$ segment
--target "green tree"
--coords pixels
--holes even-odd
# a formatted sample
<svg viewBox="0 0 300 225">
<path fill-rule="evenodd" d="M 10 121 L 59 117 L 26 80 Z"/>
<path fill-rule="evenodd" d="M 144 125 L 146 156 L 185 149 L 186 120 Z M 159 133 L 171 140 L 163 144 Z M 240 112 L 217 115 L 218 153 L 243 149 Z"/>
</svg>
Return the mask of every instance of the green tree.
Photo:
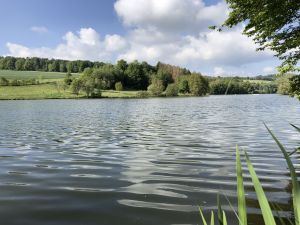
<svg viewBox="0 0 300 225">
<path fill-rule="evenodd" d="M 299 21 L 300 15 L 300 1 L 298 0 L 226 0 L 231 10 L 227 19 L 222 26 L 229 27 L 233 27 L 240 23 L 245 22 L 244 33 L 248 36 L 253 38 L 255 42 L 259 44 L 260 46 L 259 50 L 264 50 L 266 47 L 276 52 L 276 56 L 285 61 L 284 64 L 289 64 L 296 65 L 300 58 L 300 52 L 299 48 L 300 44 L 300 25 Z"/>
<path fill-rule="evenodd" d="M 152 95 L 156 96 L 160 96 L 163 92 L 164 90 L 164 86 L 162 81 L 156 78 L 153 78 L 152 81 L 151 85 L 148 88 L 148 93 L 149 91 Z"/>
<path fill-rule="evenodd" d="M 159 70 L 155 76 L 156 77 L 160 80 L 162 80 L 164 87 L 165 87 L 169 86 L 167 85 L 174 82 L 173 77 L 172 79 L 172 75 L 171 73 L 160 70 Z"/>
<path fill-rule="evenodd" d="M 292 76 L 294 77 L 290 78 L 290 92 L 289 90 L 290 95 L 296 97 L 300 100 L 300 75 L 296 75 L 298 76 Z"/>
<path fill-rule="evenodd" d="M 66 75 L 66 77 L 64 79 L 64 85 L 68 86 L 71 85 L 73 78 L 72 79 L 72 74 L 68 72 Z"/>
<path fill-rule="evenodd" d="M 77 78 L 78 79 L 74 79 L 71 84 L 71 90 L 73 94 L 79 95 L 79 93 L 83 86 L 82 80 L 81 80 Z"/>
<path fill-rule="evenodd" d="M 208 92 L 208 82 L 202 75 L 193 73 L 195 74 L 190 75 L 192 76 L 190 76 L 188 81 L 189 85 L 190 93 L 196 96 L 202 96 L 207 94 Z"/>
<path fill-rule="evenodd" d="M 165 92 L 166 96 L 170 97 L 177 96 L 178 96 L 178 88 L 176 84 L 172 83 L 173 84 L 169 84 L 167 87 Z"/>
<path fill-rule="evenodd" d="M 285 95 L 289 95 L 290 91 L 290 78 L 293 76 L 291 75 L 280 75 L 277 79 L 276 81 L 278 86 L 278 88 L 277 93 L 280 94 Z"/>
<path fill-rule="evenodd" d="M 91 76 L 100 80 L 101 80 L 103 90 L 104 89 L 113 89 L 115 82 L 116 78 L 115 80 L 114 68 L 113 65 L 109 64 L 107 64 L 99 68 L 95 69 L 93 69 Z"/>
<path fill-rule="evenodd" d="M 129 88 L 140 90 L 146 90 L 149 82 L 149 78 L 148 75 L 150 74 L 146 74 L 145 71 L 142 66 L 138 61 L 133 61 L 135 62 L 130 63 L 127 68 L 125 72 L 126 79 L 126 83 L 125 86 Z"/>
<path fill-rule="evenodd" d="M 118 91 L 123 91 L 123 86 L 121 82 L 117 82 L 115 85 L 115 90 Z"/>
<path fill-rule="evenodd" d="M 20 58 L 16 60 L 15 65 L 15 69 L 19 71 L 25 70 L 24 69 L 25 59 L 21 58 Z"/>
<path fill-rule="evenodd" d="M 178 83 L 179 92 L 182 93 L 187 94 L 185 93 L 189 93 L 189 83 L 187 79 L 180 79 Z"/>
</svg>

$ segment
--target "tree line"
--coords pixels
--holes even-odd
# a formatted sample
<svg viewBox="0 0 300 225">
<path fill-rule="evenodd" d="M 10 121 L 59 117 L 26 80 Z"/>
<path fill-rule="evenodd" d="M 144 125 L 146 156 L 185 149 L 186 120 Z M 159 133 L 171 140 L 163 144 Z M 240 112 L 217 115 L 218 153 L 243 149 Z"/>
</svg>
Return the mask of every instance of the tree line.
<svg viewBox="0 0 300 225">
<path fill-rule="evenodd" d="M 100 62 L 95 62 L 84 60 L 80 60 L 72 61 L 57 59 L 51 59 L 34 57 L 30 58 L 22 58 L 9 56 L 5 57 L 0 57 L 0 70 L 5 70 L 28 71 L 33 71 L 56 72 L 61 72 L 66 73 L 64 72 L 77 73 L 82 73 L 86 68 L 97 67 L 104 65 L 104 63 Z"/>
<path fill-rule="evenodd" d="M 79 78 L 72 78 L 69 73 L 65 79 L 64 84 L 70 86 L 70 88 L 74 94 L 79 94 L 81 90 L 89 97 L 97 97 L 101 96 L 101 90 L 109 90 L 114 89 L 118 91 L 127 90 L 140 90 L 138 94 L 142 97 L 151 96 L 160 96 L 164 95 L 169 96 L 176 96 L 181 93 L 184 94 L 188 94 L 198 96 L 206 95 L 209 90 L 208 80 L 199 73 L 192 73 L 186 69 L 161 63 L 159 62 L 155 67 L 145 62 L 141 62 L 135 61 L 131 63 L 128 63 L 124 60 L 119 60 L 115 65 L 109 64 L 105 64 L 99 67 L 90 68 L 86 68 Z"/>
<path fill-rule="evenodd" d="M 215 95 L 230 94 L 270 94 L 277 93 L 277 83 L 273 81 L 262 82 L 256 81 L 252 82 L 248 80 L 245 80 L 239 77 L 225 78 L 217 77 L 219 78 L 212 78 L 209 83 L 210 83 L 210 93 Z"/>
</svg>

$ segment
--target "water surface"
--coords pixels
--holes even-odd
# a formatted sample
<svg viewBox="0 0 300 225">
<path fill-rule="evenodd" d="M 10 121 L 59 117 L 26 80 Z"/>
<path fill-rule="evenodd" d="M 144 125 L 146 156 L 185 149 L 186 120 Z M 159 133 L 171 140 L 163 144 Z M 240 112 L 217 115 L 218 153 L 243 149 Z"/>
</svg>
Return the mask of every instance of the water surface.
<svg viewBox="0 0 300 225">
<path fill-rule="evenodd" d="M 287 167 L 278 149 L 263 126 L 263 120 L 272 128 L 283 143 L 291 150 L 300 145 L 299 135 L 289 125 L 289 121 L 300 125 L 300 102 L 285 96 L 271 95 L 242 95 L 240 96 L 214 96 L 199 98 L 180 98 L 73 100 L 13 101 L 0 101 L 0 224 L 11 225 L 41 224 L 46 225 L 92 225 L 96 224 L 113 225 L 136 225 L 201 224 L 196 206 L 201 205 L 208 215 L 210 209 L 216 209 L 216 194 L 220 191 L 228 196 L 229 200 L 235 205 L 235 145 L 239 144 L 241 148 L 248 151 L 269 197 L 286 211 L 286 215 L 290 215 L 290 183 Z M 255 195 L 246 174 L 247 195 L 252 224 L 260 225 Z M 299 168 L 299 155 L 295 155 L 294 159 Z M 231 224 L 237 224 L 230 213 Z"/>
</svg>

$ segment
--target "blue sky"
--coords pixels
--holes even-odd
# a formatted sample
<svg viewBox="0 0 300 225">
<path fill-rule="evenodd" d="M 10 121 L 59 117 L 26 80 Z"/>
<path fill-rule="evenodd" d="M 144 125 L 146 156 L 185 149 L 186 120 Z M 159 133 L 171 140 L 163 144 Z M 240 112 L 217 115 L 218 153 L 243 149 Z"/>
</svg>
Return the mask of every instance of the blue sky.
<svg viewBox="0 0 300 225">
<path fill-rule="evenodd" d="M 261 53 L 256 52 L 254 43 L 248 38 L 240 34 L 243 26 L 221 33 L 217 33 L 206 29 L 210 25 L 220 24 L 225 18 L 228 9 L 224 1 L 214 0 L 209 1 L 197 0 L 97 0 L 12 0 L 0 0 L 1 5 L 0 12 L 0 54 L 24 57 L 36 56 L 54 58 L 98 60 L 108 62 L 114 62 L 121 58 L 131 61 L 135 59 L 144 60 L 154 64 L 159 61 L 182 66 L 211 75 L 247 75 L 266 74 L 275 72 L 275 67 L 280 64 L 269 51 Z"/>
</svg>

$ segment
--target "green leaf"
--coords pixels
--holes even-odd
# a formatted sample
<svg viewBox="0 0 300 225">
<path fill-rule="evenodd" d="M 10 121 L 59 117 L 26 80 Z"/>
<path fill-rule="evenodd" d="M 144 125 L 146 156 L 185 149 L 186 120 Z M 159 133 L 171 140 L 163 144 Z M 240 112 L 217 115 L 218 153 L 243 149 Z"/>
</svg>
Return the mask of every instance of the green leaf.
<svg viewBox="0 0 300 225">
<path fill-rule="evenodd" d="M 202 220 L 202 221 L 204 225 L 207 225 L 207 223 L 202 211 L 202 210 L 199 206 L 199 210 Z"/>
<path fill-rule="evenodd" d="M 298 181 L 296 172 L 292 162 L 288 153 L 286 150 L 266 124 L 264 124 L 268 131 L 271 135 L 282 152 L 286 160 L 291 175 L 292 183 L 292 190 L 293 202 L 295 219 L 295 223 L 296 225 L 300 225 L 300 190 L 299 183 Z"/>
<path fill-rule="evenodd" d="M 298 132 L 300 132 L 300 128 L 292 124 L 289 125 L 293 126 Z"/>
<path fill-rule="evenodd" d="M 219 225 L 224 225 L 223 222 L 222 206 L 221 206 L 219 193 L 218 192 L 217 198 L 218 212 L 218 217 Z"/>
<path fill-rule="evenodd" d="M 272 211 L 268 202 L 267 197 L 266 197 L 261 184 L 254 169 L 247 153 L 248 152 L 245 152 L 246 160 L 249 172 L 252 179 L 252 183 L 253 183 L 258 200 L 262 213 L 265 224 L 266 225 L 276 225 Z"/>
<path fill-rule="evenodd" d="M 211 211 L 211 220 L 210 225 L 214 225 L 214 213 L 215 212 Z"/>
<path fill-rule="evenodd" d="M 242 225 L 247 225 L 247 214 L 246 203 L 244 187 L 243 180 L 243 174 L 241 162 L 240 158 L 240 154 L 238 146 L 236 146 L 236 164 L 237 182 L 237 186 L 238 204 L 238 208 L 239 224 Z"/>
<path fill-rule="evenodd" d="M 223 213 L 223 221 L 224 225 L 227 225 L 227 220 L 226 215 L 224 210 Z"/>
</svg>

